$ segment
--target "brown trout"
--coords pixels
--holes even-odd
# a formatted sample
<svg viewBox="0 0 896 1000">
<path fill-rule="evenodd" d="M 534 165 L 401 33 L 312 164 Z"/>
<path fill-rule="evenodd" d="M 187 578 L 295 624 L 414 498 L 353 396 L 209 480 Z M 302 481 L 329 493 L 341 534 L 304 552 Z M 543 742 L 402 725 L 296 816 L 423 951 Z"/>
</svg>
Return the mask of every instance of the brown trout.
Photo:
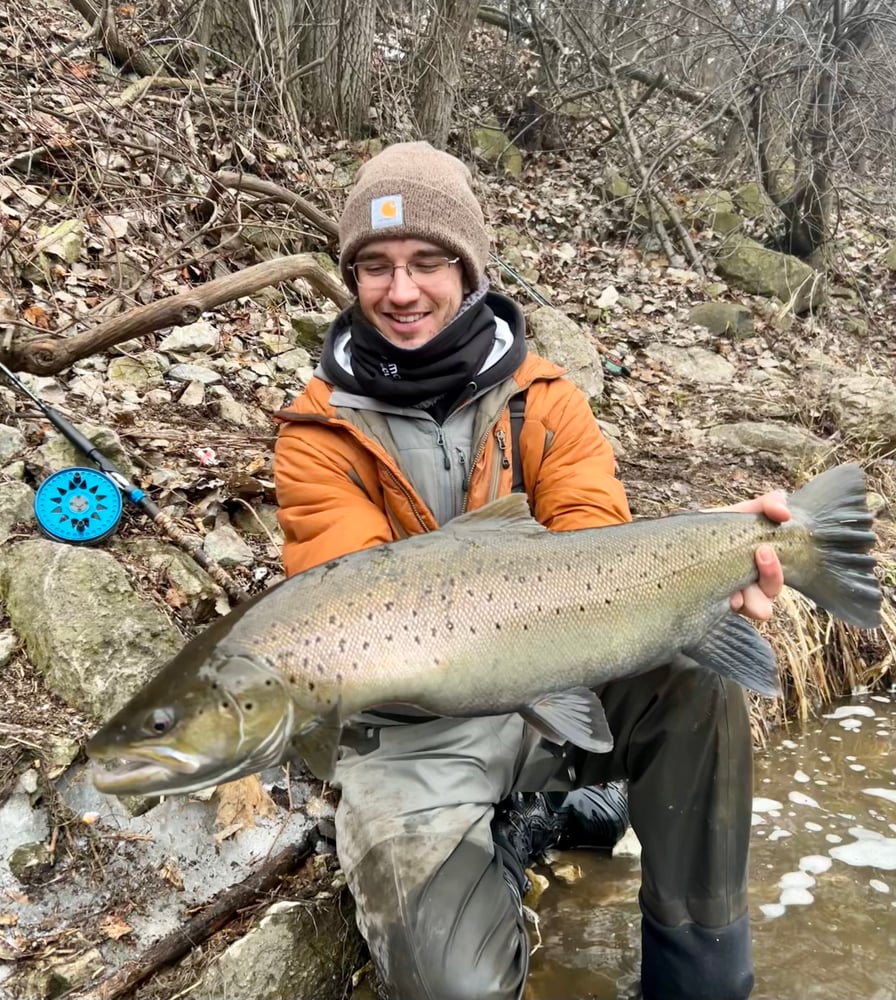
<svg viewBox="0 0 896 1000">
<path fill-rule="evenodd" d="M 408 704 L 440 716 L 479 716 L 518 712 L 548 740 L 574 743 L 595 753 L 610 750 L 613 741 L 594 686 L 654 668 L 682 655 L 768 696 L 779 692 L 773 650 L 746 619 L 731 612 L 730 597 L 756 579 L 755 549 L 764 542 L 776 547 L 787 583 L 842 620 L 868 629 L 879 625 L 881 595 L 874 571 L 872 519 L 866 504 L 863 472 L 846 464 L 821 474 L 790 497 L 791 520 L 778 525 L 759 515 L 730 512 L 689 513 L 602 528 L 550 533 L 531 517 L 525 496 L 514 494 L 454 520 L 437 531 L 351 554 L 290 578 L 233 610 L 191 641 L 88 742 L 88 754 L 97 761 L 122 760 L 118 770 L 97 769 L 93 778 L 99 790 L 114 794 L 187 792 L 249 774 L 298 756 L 322 779 L 333 775 L 341 729 L 356 713 L 383 705 Z"/>
</svg>

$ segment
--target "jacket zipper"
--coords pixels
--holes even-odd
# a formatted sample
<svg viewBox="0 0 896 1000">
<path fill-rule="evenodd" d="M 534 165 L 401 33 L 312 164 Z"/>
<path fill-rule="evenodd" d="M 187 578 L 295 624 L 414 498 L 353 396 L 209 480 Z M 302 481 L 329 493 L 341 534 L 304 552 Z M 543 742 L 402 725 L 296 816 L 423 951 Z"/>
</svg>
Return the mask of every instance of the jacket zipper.
<svg viewBox="0 0 896 1000">
<path fill-rule="evenodd" d="M 424 532 L 430 531 L 423 518 L 419 508 L 415 502 L 412 495 L 401 483 L 398 478 L 388 467 L 386 470 L 397 488 L 401 491 L 408 503 L 413 513 Z"/>
</svg>

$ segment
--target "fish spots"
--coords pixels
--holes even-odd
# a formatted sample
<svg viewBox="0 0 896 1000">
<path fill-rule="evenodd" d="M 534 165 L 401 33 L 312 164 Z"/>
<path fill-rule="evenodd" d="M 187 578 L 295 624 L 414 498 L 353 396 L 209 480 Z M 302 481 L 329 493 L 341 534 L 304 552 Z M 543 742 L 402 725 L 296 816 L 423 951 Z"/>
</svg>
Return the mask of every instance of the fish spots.
<svg viewBox="0 0 896 1000">
<path fill-rule="evenodd" d="M 328 623 L 331 625 L 336 625 L 338 620 L 335 614 L 331 613 L 328 618 Z"/>
<path fill-rule="evenodd" d="M 364 640 L 362 644 L 362 649 L 366 651 L 370 648 L 370 644 L 369 640 Z"/>
<path fill-rule="evenodd" d="M 314 692 L 316 689 L 316 685 L 314 681 L 309 679 L 307 682 L 307 685 L 310 692 Z"/>
<path fill-rule="evenodd" d="M 247 702 L 245 703 L 244 703 L 243 707 L 245 711 L 252 711 L 255 705 L 251 702 Z"/>
<path fill-rule="evenodd" d="M 390 642 L 390 643 L 394 641 L 394 637 L 393 634 L 389 633 L 384 636 L 386 642 Z"/>
<path fill-rule="evenodd" d="M 346 649 L 347 645 L 347 640 L 344 638 L 340 638 L 338 642 L 338 647 L 340 652 L 344 653 Z"/>
<path fill-rule="evenodd" d="M 387 611 L 392 611 L 394 608 L 394 602 L 390 600 L 384 604 L 384 609 Z"/>
</svg>

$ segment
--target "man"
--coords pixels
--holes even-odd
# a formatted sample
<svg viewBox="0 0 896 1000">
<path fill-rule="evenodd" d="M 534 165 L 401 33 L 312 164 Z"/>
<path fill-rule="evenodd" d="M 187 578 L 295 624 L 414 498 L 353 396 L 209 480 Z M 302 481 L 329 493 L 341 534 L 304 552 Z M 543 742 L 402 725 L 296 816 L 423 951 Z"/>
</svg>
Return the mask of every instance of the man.
<svg viewBox="0 0 896 1000">
<path fill-rule="evenodd" d="M 746 892 L 752 790 L 750 731 L 744 691 L 709 670 L 679 663 L 605 686 L 599 691 L 615 741 L 614 751 L 600 756 L 546 743 L 518 715 L 470 719 L 438 719 L 404 704 L 366 713 L 346 732 L 334 783 L 342 789 L 337 815 L 337 852 L 357 904 L 358 919 L 383 982 L 395 1000 L 519 1000 L 528 970 L 528 943 L 520 907 L 528 851 L 526 805 L 519 793 L 561 792 L 628 779 L 631 821 L 642 843 L 642 989 L 645 1000 L 742 1000 L 753 988 Z M 340 220 L 340 271 L 358 300 L 333 323 L 314 379 L 283 414 L 275 461 L 286 572 L 292 574 L 356 550 L 427 531 L 512 490 L 515 464 L 536 518 L 553 531 L 602 526 L 631 518 L 611 453 L 583 396 L 555 365 L 526 352 L 524 316 L 510 299 L 487 291 L 488 233 L 465 165 L 423 142 L 390 146 L 362 167 Z M 759 582 L 734 598 L 731 606 L 754 618 L 767 618 L 783 579 L 775 553 L 766 547 L 758 552 Z M 789 516 L 783 497 L 773 493 L 738 507 L 785 521 Z M 509 411 L 524 394 L 521 428 L 515 436 Z M 494 823 L 498 802 L 504 823 Z"/>
</svg>

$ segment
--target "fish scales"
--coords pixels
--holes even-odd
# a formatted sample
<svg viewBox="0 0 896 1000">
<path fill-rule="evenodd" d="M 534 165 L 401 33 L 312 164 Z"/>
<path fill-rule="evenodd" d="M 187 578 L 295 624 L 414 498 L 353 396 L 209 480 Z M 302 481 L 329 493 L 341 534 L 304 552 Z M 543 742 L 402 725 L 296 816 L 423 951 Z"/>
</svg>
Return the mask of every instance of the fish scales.
<svg viewBox="0 0 896 1000">
<path fill-rule="evenodd" d="M 373 705 L 405 700 L 440 714 L 464 713 L 482 703 L 484 689 L 494 687 L 494 671 L 502 671 L 503 696 L 492 706 L 497 713 L 523 706 L 547 679 L 558 688 L 599 684 L 627 666 L 632 672 L 689 646 L 727 612 L 730 593 L 755 578 L 754 547 L 773 536 L 763 518 L 694 514 L 683 519 L 672 538 L 653 521 L 583 532 L 529 534 L 509 538 L 501 531 L 466 536 L 444 532 L 403 543 L 400 556 L 390 547 L 373 558 L 346 558 L 289 580 L 270 603 L 258 606 L 238 623 L 226 644 L 230 653 L 267 654 L 296 685 L 311 682 L 323 705 L 338 695 L 345 717 Z"/>
<path fill-rule="evenodd" d="M 361 710 L 397 703 L 413 704 L 438 715 L 473 716 L 517 711 L 547 739 L 600 753 L 612 748 L 612 735 L 594 687 L 669 662 L 681 652 L 700 665 L 769 696 L 778 693 L 777 666 L 770 646 L 745 619 L 730 612 L 730 597 L 756 578 L 755 549 L 772 542 L 781 560 L 785 581 L 844 621 L 869 629 L 880 625 L 881 592 L 874 574 L 872 519 L 865 501 L 864 476 L 857 466 L 841 466 L 820 475 L 790 497 L 791 520 L 780 525 L 745 513 L 709 512 L 571 532 L 549 532 L 531 517 L 524 496 L 508 496 L 426 535 L 355 553 L 295 576 L 233 610 L 192 640 L 89 741 L 88 752 L 96 761 L 123 760 L 118 770 L 94 772 L 98 789 L 117 794 L 194 791 L 299 756 L 323 779 L 334 775 L 343 725 Z"/>
</svg>

